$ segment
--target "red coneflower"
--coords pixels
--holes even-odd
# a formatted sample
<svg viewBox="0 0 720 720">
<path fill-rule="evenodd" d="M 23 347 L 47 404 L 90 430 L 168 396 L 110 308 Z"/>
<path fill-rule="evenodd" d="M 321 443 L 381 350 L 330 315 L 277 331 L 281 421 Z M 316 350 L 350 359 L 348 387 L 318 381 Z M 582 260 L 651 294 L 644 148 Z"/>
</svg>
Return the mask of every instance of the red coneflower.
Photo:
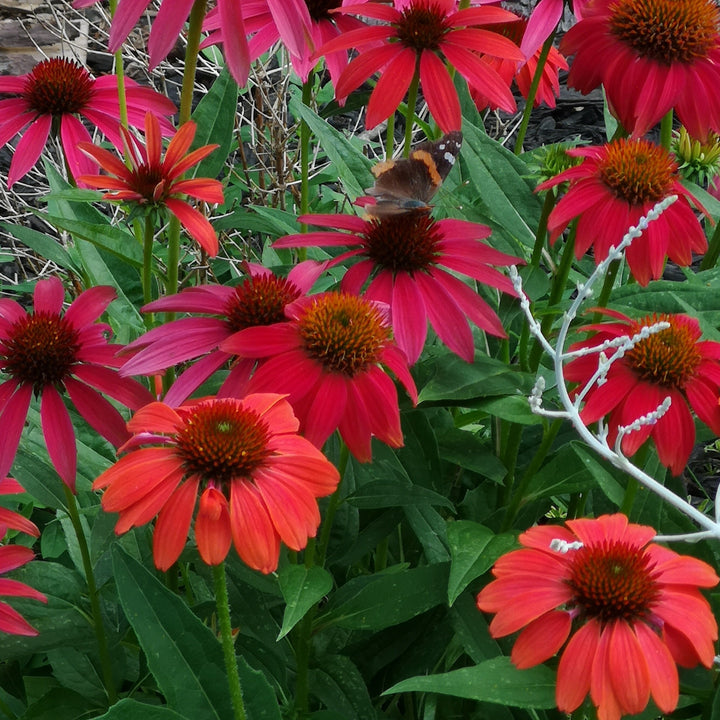
<svg viewBox="0 0 720 720">
<path fill-rule="evenodd" d="M 245 564 L 266 574 L 277 569 L 281 541 L 296 552 L 305 547 L 308 537 L 313 537 L 321 520 L 316 499 L 333 493 L 340 479 L 337 470 L 310 442 L 297 434 L 298 422 L 288 402 L 278 394 L 255 394 L 240 398 L 209 398 L 174 409 L 158 401 L 139 410 L 127 425 L 133 437 L 124 448 L 129 452 L 96 479 L 93 489 L 106 489 L 102 499 L 103 510 L 121 514 L 115 529 L 118 534 L 158 517 L 153 537 L 153 554 L 156 567 L 166 571 L 178 558 L 185 545 L 196 505 L 195 536 L 201 557 L 207 564 L 216 565 L 224 561 L 232 543 Z"/>
<path fill-rule="evenodd" d="M 592 519 L 567 520 L 567 527 L 535 526 L 519 537 L 522 548 L 499 559 L 492 571 L 496 579 L 481 591 L 476 602 L 480 610 L 496 614 L 489 626 L 492 637 L 502 637 L 521 630 L 510 658 L 518 668 L 529 668 L 550 658 L 568 642 L 559 661 L 555 701 L 562 712 L 573 713 L 589 693 L 600 720 L 614 720 L 643 711 L 651 698 L 663 714 L 675 710 L 679 695 L 677 666 L 712 665 L 718 630 L 711 608 L 698 589 L 716 586 L 719 578 L 708 564 L 650 542 L 655 534 L 654 528 L 628 523 L 626 516 L 619 514 Z"/>
<path fill-rule="evenodd" d="M 630 350 L 610 365 L 604 384 L 593 386 L 586 396 L 580 416 L 587 425 L 608 415 L 608 441 L 614 444 L 619 426 L 627 426 L 640 417 L 656 410 L 667 396 L 671 399 L 671 406 L 654 424 L 645 426 L 623 437 L 622 451 L 632 456 L 650 436 L 654 440 L 660 461 L 677 476 L 685 467 L 695 442 L 695 425 L 691 410 L 716 433 L 720 435 L 720 407 L 717 400 L 720 393 L 720 342 L 700 341 L 701 333 L 698 320 L 684 315 L 658 314 L 633 320 L 618 312 L 605 309 L 603 313 L 613 320 L 581 328 L 582 332 L 593 331 L 592 336 L 571 346 L 570 350 L 596 346 L 608 340 L 634 336 L 645 326 L 649 327 L 659 322 L 668 322 L 670 327 L 641 340 Z M 598 370 L 598 356 L 593 354 L 574 359 L 565 367 L 565 377 L 571 382 L 584 385 Z"/>
<path fill-rule="evenodd" d="M 431 114 L 444 133 L 460 129 L 461 123 L 460 103 L 451 77 L 441 55 L 473 86 L 499 107 L 509 112 L 515 111 L 515 102 L 506 83 L 479 57 L 478 53 L 522 61 L 524 57 L 517 46 L 506 38 L 481 26 L 518 19 L 514 15 L 498 7 L 474 7 L 457 10 L 455 0 L 411 0 L 400 9 L 376 2 L 343 6 L 336 11 L 379 20 L 382 24 L 344 33 L 319 49 L 317 56 L 351 48 L 358 49 L 358 55 L 341 74 L 335 88 L 337 100 L 342 100 L 377 71 L 381 75 L 371 95 L 367 110 L 366 125 L 370 129 L 389 117 L 396 109 L 405 96 L 416 72 Z"/>
<path fill-rule="evenodd" d="M 392 447 L 402 447 L 403 438 L 400 422 L 397 392 L 393 382 L 381 366 L 386 365 L 399 379 L 416 404 L 417 392 L 402 351 L 391 341 L 387 307 L 346 293 L 326 293 L 299 299 L 285 308 L 291 322 L 244 329 L 221 343 L 221 350 L 246 357 L 265 359 L 249 380 L 249 392 L 277 391 L 286 394 L 300 421 L 302 434 L 320 448 L 336 428 L 354 456 L 361 461 L 371 460 L 371 437 L 375 436 Z"/>
<path fill-rule="evenodd" d="M 76 116 L 82 116 L 101 131 L 117 148 L 123 149 L 119 131 L 120 109 L 115 76 L 107 76 L 96 79 L 77 63 L 60 57 L 39 62 L 29 74 L 18 76 L 0 76 L 0 94 L 10 94 L 16 97 L 0 100 L 0 146 L 4 145 L 25 128 L 15 150 L 8 175 L 8 187 L 12 186 L 36 164 L 56 121 L 68 169 L 76 180 L 79 174 L 92 171 L 92 164 L 76 147 L 81 141 L 91 141 L 88 131 Z M 126 78 L 128 122 L 134 126 L 139 125 L 149 109 L 161 116 L 173 115 L 177 110 L 172 102 L 152 89 L 141 87 L 131 80 Z M 168 135 L 173 127 L 164 117 L 161 122 L 163 133 Z"/>
<path fill-rule="evenodd" d="M 111 190 L 103 197 L 109 200 L 135 203 L 150 211 L 166 208 L 179 219 L 184 228 L 202 247 L 213 258 L 218 253 L 218 238 L 208 219 L 184 199 L 184 194 L 212 204 L 224 202 L 222 184 L 214 179 L 204 178 L 180 179 L 182 175 L 216 149 L 218 145 L 206 145 L 188 153 L 196 132 L 196 124 L 192 121 L 185 122 L 170 141 L 163 160 L 162 155 L 162 142 L 158 120 L 151 112 L 145 115 L 145 142 L 144 146 L 124 128 L 120 129 L 131 164 L 129 168 L 117 157 L 111 153 L 90 143 L 80 143 L 79 148 L 110 175 L 83 175 L 78 179 L 89 187 Z"/>
<path fill-rule="evenodd" d="M 679 119 L 693 137 L 704 138 L 709 130 L 720 132 L 720 97 L 716 89 L 720 83 L 720 12 L 714 0 L 595 0 L 585 8 L 582 20 L 569 30 L 560 42 L 560 49 L 566 56 L 574 55 L 567 84 L 586 94 L 602 84 L 612 111 L 627 132 L 641 137 L 671 109 L 675 109 Z"/>
<path fill-rule="evenodd" d="M 577 147 L 567 150 L 568 156 L 585 158 L 581 164 L 570 168 L 539 185 L 537 190 L 542 191 L 569 180 L 571 186 L 547 218 L 552 243 L 574 218 L 578 218 L 574 253 L 578 259 L 592 246 L 596 263 L 605 259 L 611 246 L 617 246 L 629 228 L 635 225 L 661 200 L 675 194 L 679 199 L 663 212 L 626 250 L 628 265 L 637 282 L 644 286 L 651 280 L 661 278 L 666 257 L 681 266 L 691 265 L 693 252 L 702 253 L 707 249 L 706 237 L 690 203 L 706 213 L 697 199 L 681 184 L 674 158 L 663 148 L 643 139 L 622 139 L 600 146 Z"/>
<path fill-rule="evenodd" d="M 108 344 L 109 326 L 96 321 L 116 295 L 111 287 L 98 286 L 82 292 L 62 315 L 64 289 L 59 279 L 51 278 L 37 282 L 34 293 L 34 313 L 29 313 L 14 300 L 0 298 L 0 368 L 7 378 L 0 386 L 0 477 L 4 477 L 12 466 L 33 394 L 41 397 L 41 424 L 50 458 L 60 477 L 71 490 L 75 488 L 76 452 L 74 428 L 61 395 L 66 392 L 78 411 L 96 431 L 117 447 L 128 439 L 125 421 L 118 411 L 93 388 L 106 394 L 131 409 L 136 409 L 152 400 L 151 394 L 134 380 L 120 377 L 115 370 L 124 363 L 115 356 L 120 346 Z"/>
<path fill-rule="evenodd" d="M 365 219 L 348 215 L 308 215 L 297 218 L 301 222 L 350 232 L 312 232 L 282 237 L 274 243 L 274 247 L 357 246 L 331 260 L 331 266 L 350 258 L 360 259 L 346 273 L 341 283 L 342 290 L 389 304 L 395 339 L 412 365 L 418 359 L 425 343 L 428 320 L 447 347 L 469 362 L 473 361 L 475 347 L 468 319 L 484 330 L 498 336 L 506 335 L 499 318 L 492 309 L 473 289 L 453 273 L 461 273 L 488 286 L 516 296 L 511 281 L 491 266 L 523 263 L 521 259 L 494 250 L 480 241 L 490 235 L 490 227 L 456 219 L 434 220 L 427 212 L 405 212 L 378 218 Z"/>
</svg>

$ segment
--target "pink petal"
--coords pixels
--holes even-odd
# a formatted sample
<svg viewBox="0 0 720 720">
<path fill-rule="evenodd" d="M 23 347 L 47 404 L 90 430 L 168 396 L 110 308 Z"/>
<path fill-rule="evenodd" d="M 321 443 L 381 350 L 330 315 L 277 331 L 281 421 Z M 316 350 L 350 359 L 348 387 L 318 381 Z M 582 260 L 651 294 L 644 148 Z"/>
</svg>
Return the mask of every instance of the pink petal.
<svg viewBox="0 0 720 720">
<path fill-rule="evenodd" d="M 164 0 L 152 24 L 148 45 L 149 55 L 149 69 L 153 70 L 170 53 L 182 31 L 185 21 L 188 17 L 192 8 L 194 0 Z"/>
<path fill-rule="evenodd" d="M 558 669 L 556 691 L 556 701 L 558 708 L 561 712 L 570 713 L 577 709 L 581 704 L 590 690 L 591 678 L 591 673 L 600 640 L 600 626 L 595 620 L 591 620 L 579 629 L 571 638 L 561 657 Z"/>
<path fill-rule="evenodd" d="M 12 160 L 7 182 L 8 188 L 25 175 L 37 162 L 48 139 L 52 123 L 52 115 L 39 115 L 27 128 L 18 143 Z"/>
<path fill-rule="evenodd" d="M 414 73 L 416 61 L 416 52 L 408 47 L 398 51 L 384 69 L 370 97 L 367 109 L 366 126 L 369 130 L 389 117 L 397 108 L 407 92 Z"/>
<path fill-rule="evenodd" d="M 186 543 L 197 495 L 199 480 L 196 478 L 187 480 L 178 487 L 160 512 L 157 520 L 153 537 L 153 555 L 155 564 L 158 569 L 165 571 L 178 559 Z"/>
<path fill-rule="evenodd" d="M 55 387 L 49 384 L 44 386 L 42 393 L 41 410 L 41 418 L 43 433 L 51 461 L 64 483 L 74 492 L 75 487 L 77 452 L 73 425 L 62 399 Z"/>
<path fill-rule="evenodd" d="M 223 29 L 223 44 L 224 54 L 230 73 L 240 87 L 244 87 L 248 79 L 250 64 L 250 54 L 242 14 L 242 0 L 219 0 L 217 7 L 218 8 L 220 24 Z"/>
<path fill-rule="evenodd" d="M 65 385 L 72 402 L 85 420 L 92 428 L 117 448 L 129 439 L 129 435 L 124 418 L 120 415 L 116 408 L 110 404 L 107 400 L 86 385 L 71 378 L 65 378 Z"/>
<path fill-rule="evenodd" d="M 64 288 L 62 283 L 57 277 L 52 277 L 45 280 L 41 280 L 36 283 L 33 296 L 33 304 L 35 312 L 44 312 L 55 315 L 59 315 L 62 310 L 64 298 Z"/>
<path fill-rule="evenodd" d="M 190 236 L 198 242 L 201 246 L 211 257 L 215 257 L 218 252 L 218 239 L 215 231 L 210 223 L 205 216 L 185 202 L 171 198 L 167 198 L 164 203 L 168 208 L 179 220 Z"/>
<path fill-rule="evenodd" d="M 424 346 L 427 333 L 427 312 L 422 294 L 413 279 L 405 273 L 397 273 L 392 291 L 392 321 L 394 334 L 397 344 L 406 354 L 409 362 L 413 364 L 417 361 Z"/>
<path fill-rule="evenodd" d="M 32 385 L 23 383 L 8 400 L 0 416 L 0 425 L 3 429 L 0 435 L 0 477 L 5 477 L 12 466 L 24 426 L 32 395 Z"/>
<path fill-rule="evenodd" d="M 108 46 L 109 51 L 113 53 L 119 49 L 149 4 L 150 0 L 121 0 L 119 4 L 112 22 Z"/>
<path fill-rule="evenodd" d="M 563 611 L 551 611 L 526 626 L 514 644 L 511 657 L 513 664 L 520 669 L 526 669 L 539 664 L 553 656 L 564 644 L 570 632 L 572 625 L 572 618 L 569 612 Z"/>
<path fill-rule="evenodd" d="M 444 133 L 460 129 L 462 121 L 459 100 L 451 77 L 445 65 L 435 53 L 425 50 L 420 57 L 420 73 L 422 90 L 432 116 Z"/>
</svg>

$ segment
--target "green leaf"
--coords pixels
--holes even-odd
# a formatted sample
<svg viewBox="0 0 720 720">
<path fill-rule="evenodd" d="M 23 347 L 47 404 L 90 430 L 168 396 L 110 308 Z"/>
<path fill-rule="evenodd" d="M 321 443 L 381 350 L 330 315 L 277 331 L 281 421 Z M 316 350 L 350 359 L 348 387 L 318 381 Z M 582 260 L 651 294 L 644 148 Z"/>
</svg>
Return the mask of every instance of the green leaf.
<svg viewBox="0 0 720 720">
<path fill-rule="evenodd" d="M 451 606 L 471 581 L 484 574 L 498 558 L 512 548 L 516 543 L 515 536 L 509 533 L 498 535 L 488 528 L 475 522 L 463 520 L 448 523 L 447 533 L 452 559 L 448 585 L 448 601 Z"/>
<path fill-rule="evenodd" d="M 384 695 L 411 691 L 438 693 L 463 698 L 522 708 L 551 709 L 555 707 L 555 674 L 543 665 L 525 670 L 517 670 L 507 657 L 498 657 L 486 661 L 476 666 L 461 669 L 442 674 L 416 677 L 405 680 L 385 691 Z"/>
<path fill-rule="evenodd" d="M 274 691 L 263 674 L 251 668 L 243 657 L 238 657 L 238 671 L 240 678 L 246 712 L 248 720 L 282 720 L 279 705 Z"/>
<path fill-rule="evenodd" d="M 494 233 L 508 234 L 529 248 L 533 246 L 542 205 L 540 198 L 534 192 L 534 182 L 528 178 L 529 170 L 526 164 L 509 150 L 466 121 L 463 125 L 464 139 L 461 168 L 466 172 L 488 211 L 493 222 Z"/>
<path fill-rule="evenodd" d="M 368 691 L 362 676 L 350 659 L 341 655 L 323 656 L 320 668 L 312 670 L 310 674 L 310 685 L 313 694 L 326 706 L 337 713 L 345 720 L 376 720 L 377 714 L 372 705 Z"/>
<path fill-rule="evenodd" d="M 224 68 L 218 77 L 192 113 L 192 118 L 197 124 L 196 134 L 192 146 L 193 150 L 208 144 L 219 144 L 218 148 L 214 151 L 199 164 L 193 173 L 195 177 L 215 178 L 222 172 L 232 144 L 238 99 L 238 85 Z"/>
<path fill-rule="evenodd" d="M 54 677 L 60 682 L 62 686 L 74 691 L 87 698 L 100 706 L 107 702 L 106 693 L 102 682 L 94 666 L 86 654 L 72 647 L 52 649 L 46 654 L 53 671 Z"/>
<path fill-rule="evenodd" d="M 316 143 L 327 155 L 343 185 L 352 199 L 365 194 L 364 188 L 371 184 L 372 178 L 370 171 L 372 163 L 366 156 L 341 133 L 335 129 L 303 103 L 296 93 L 290 100 L 290 111 L 297 117 L 301 117 L 311 129 L 316 139 Z"/>
<path fill-rule="evenodd" d="M 372 576 L 354 578 L 339 589 L 331 600 L 326 611 L 317 621 L 320 626 L 329 623 L 352 629 L 380 629 L 401 623 L 445 602 L 449 563 L 441 563 L 412 569 L 394 569 Z"/>
<path fill-rule="evenodd" d="M 316 566 L 307 568 L 303 565 L 288 565 L 278 572 L 278 580 L 286 605 L 282 627 L 277 639 L 284 637 L 305 615 L 309 609 L 331 591 L 333 584 L 332 576 L 323 568 Z"/>
<path fill-rule="evenodd" d="M 522 425 L 535 425 L 542 424 L 543 420 L 541 416 L 532 412 L 527 397 L 519 395 L 514 395 L 500 398 L 492 398 L 478 403 L 476 407 L 483 410 L 489 414 L 504 420 Z"/>
<path fill-rule="evenodd" d="M 477 399 L 501 396 L 527 395 L 534 384 L 534 378 L 526 373 L 522 373 L 495 359 L 483 356 L 476 357 L 475 361 L 471 364 L 452 354 L 426 358 L 417 367 L 421 377 L 418 382 L 420 403 L 463 404 Z"/>
<path fill-rule="evenodd" d="M 191 720 L 169 708 L 146 704 L 128 698 L 124 698 L 114 705 L 103 715 L 96 716 L 93 720 Z"/>
<path fill-rule="evenodd" d="M 399 477 L 397 481 L 386 480 L 372 481 L 363 485 L 354 493 L 347 498 L 347 502 L 358 508 L 369 509 L 423 505 L 431 505 L 442 506 L 452 509 L 453 505 L 446 497 L 426 488 L 404 482 Z"/>
<path fill-rule="evenodd" d="M 182 712 L 191 718 L 223 720 L 232 716 L 225 669 L 220 644 L 209 628 L 194 615 L 180 598 L 165 587 L 142 566 L 119 547 L 114 545 L 112 552 L 113 566 L 120 602 L 146 656 L 148 666 L 171 708 Z"/>
<path fill-rule="evenodd" d="M 457 428 L 452 428 L 438 433 L 439 452 L 442 459 L 498 483 L 502 482 L 507 473 L 507 469 L 490 448 L 485 440 L 469 430 Z"/>
<path fill-rule="evenodd" d="M 92 712 L 94 703 L 89 702 L 87 698 L 71 690 L 60 687 L 55 687 L 50 690 L 38 700 L 28 707 L 26 711 L 18 720 L 76 720 L 87 717 L 89 712 Z"/>
<path fill-rule="evenodd" d="M 63 269 L 70 270 L 77 273 L 78 269 L 70 256 L 57 239 L 27 227 L 6 223 L 2 223 L 2 227 L 8 232 L 42 257 L 48 259 Z"/>
</svg>

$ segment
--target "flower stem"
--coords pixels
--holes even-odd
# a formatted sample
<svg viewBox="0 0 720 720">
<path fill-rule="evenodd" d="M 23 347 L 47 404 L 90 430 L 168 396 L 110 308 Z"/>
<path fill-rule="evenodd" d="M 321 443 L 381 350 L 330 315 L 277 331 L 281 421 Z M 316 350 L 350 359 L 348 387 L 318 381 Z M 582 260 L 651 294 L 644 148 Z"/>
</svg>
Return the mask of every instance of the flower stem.
<svg viewBox="0 0 720 720">
<path fill-rule="evenodd" d="M 575 235 L 576 223 L 573 223 L 571 231 L 564 248 L 559 266 L 552 285 L 548 302 L 548 310 L 557 308 L 565 289 L 574 257 Z M 531 372 L 535 372 L 538 368 L 543 349 L 537 338 L 530 353 L 529 364 Z M 553 324 L 555 317 L 552 313 L 548 313 L 543 319 L 541 325 L 542 335 L 546 337 Z"/>
<path fill-rule="evenodd" d="M 409 157 L 412 139 L 412 133 L 414 125 L 415 113 L 420 78 L 419 71 L 419 56 L 414 74 L 408 90 L 407 110 L 403 155 L 405 158 Z"/>
<path fill-rule="evenodd" d="M 615 260 L 609 265 L 598 300 L 595 304 L 595 308 L 604 308 L 606 307 L 613 289 L 616 277 L 620 267 L 620 260 Z M 602 313 L 594 313 L 592 322 L 595 323 L 599 322 L 602 318 Z"/>
<path fill-rule="evenodd" d="M 154 231 L 155 229 L 152 214 L 149 212 L 145 219 L 143 238 L 143 266 L 142 273 L 143 303 L 147 304 L 152 301 L 152 277 L 153 255 Z"/>
<path fill-rule="evenodd" d="M 673 116 L 672 107 L 661 120 L 660 133 L 660 145 L 669 152 L 670 150 L 672 138 Z"/>
<path fill-rule="evenodd" d="M 551 189 L 546 192 L 545 200 L 542 209 L 536 232 L 533 250 L 529 265 L 533 267 L 538 267 L 546 241 L 547 231 L 547 223 L 550 214 L 555 205 L 556 197 L 554 190 Z"/>
<path fill-rule="evenodd" d="M 191 116 L 195 77 L 203 22 L 205 16 L 207 0 L 195 0 L 190 14 L 180 106 L 178 125 L 180 127 L 189 120 Z M 166 283 L 165 291 L 167 295 L 172 295 L 178 292 L 179 278 L 180 236 L 180 221 L 175 215 L 171 215 L 167 229 L 168 247 Z M 174 314 L 167 314 L 167 321 L 174 319 Z"/>
<path fill-rule="evenodd" d="M 544 42 L 541 52 L 528 94 L 520 126 L 518 132 L 514 148 L 514 154 L 519 156 L 523 151 L 523 145 L 538 88 L 542 77 L 549 53 L 553 43 L 555 35 L 555 29 Z"/>
<path fill-rule="evenodd" d="M 317 606 L 313 605 L 298 624 L 294 637 L 294 644 L 297 673 L 296 678 L 295 707 L 298 718 L 303 718 L 307 716 L 309 711 L 309 665 L 311 646 L 312 625 L 317 611 Z M 305 553 L 305 567 L 310 569 L 316 562 L 323 567 L 328 547 L 333 522 L 340 500 L 340 490 L 349 459 L 349 451 L 345 443 L 341 441 L 340 457 L 338 465 L 340 480 L 336 489 L 330 498 L 323 522 L 319 541 L 316 546 L 315 538 L 309 538 Z"/>
<path fill-rule="evenodd" d="M 242 692 L 234 646 L 229 608 L 229 603 L 224 562 L 218 565 L 212 566 L 217 612 L 220 629 L 224 659 L 235 720 L 246 720 L 247 717 Z"/>
<path fill-rule="evenodd" d="M 117 82 L 117 86 L 120 114 L 120 120 L 122 125 L 127 128 L 128 126 L 127 101 L 124 67 L 124 61 L 122 48 L 114 52 L 115 73 Z M 109 5 L 110 17 L 114 18 L 117 8 L 118 0 L 110 0 Z"/>
<path fill-rule="evenodd" d="M 714 268 L 720 255 L 720 222 L 716 222 L 714 231 L 709 243 L 708 249 L 700 264 L 699 269 L 702 270 L 706 270 Z"/>
<path fill-rule="evenodd" d="M 93 620 L 93 627 L 97 642 L 104 684 L 110 706 L 118 700 L 112 670 L 112 665 L 105 632 L 91 558 L 87 541 L 82 525 L 75 495 L 67 486 L 63 484 L 66 499 L 67 509 L 76 537 L 81 556 L 87 584 Z"/>
</svg>

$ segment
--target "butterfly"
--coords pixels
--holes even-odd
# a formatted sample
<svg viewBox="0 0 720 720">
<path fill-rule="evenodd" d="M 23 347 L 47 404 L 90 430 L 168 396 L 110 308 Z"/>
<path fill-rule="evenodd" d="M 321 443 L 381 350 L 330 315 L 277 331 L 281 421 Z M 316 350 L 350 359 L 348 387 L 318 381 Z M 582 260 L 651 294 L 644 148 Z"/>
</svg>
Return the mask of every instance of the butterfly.
<svg viewBox="0 0 720 720">
<path fill-rule="evenodd" d="M 430 207 L 429 202 L 455 164 L 462 142 L 462 132 L 453 131 L 434 142 L 423 142 L 412 150 L 408 158 L 384 161 L 375 165 L 371 170 L 376 179 L 375 184 L 365 192 L 376 199 L 376 203 L 365 205 L 365 211 L 370 216 L 380 218 L 401 213 L 417 211 L 428 211 Z"/>
</svg>

